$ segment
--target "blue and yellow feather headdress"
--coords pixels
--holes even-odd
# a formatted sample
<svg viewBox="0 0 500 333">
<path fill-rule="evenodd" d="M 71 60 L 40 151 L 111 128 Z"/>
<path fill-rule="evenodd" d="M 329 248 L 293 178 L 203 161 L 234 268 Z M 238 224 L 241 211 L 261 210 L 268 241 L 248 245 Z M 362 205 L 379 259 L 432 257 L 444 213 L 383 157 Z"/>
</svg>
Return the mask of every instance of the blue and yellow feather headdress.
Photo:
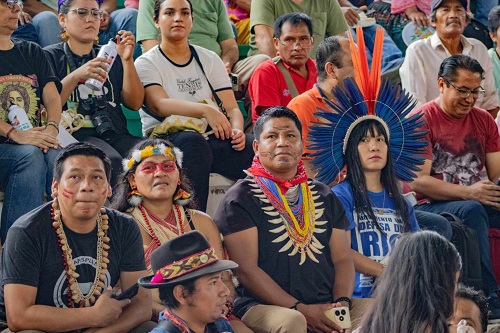
<svg viewBox="0 0 500 333">
<path fill-rule="evenodd" d="M 324 98 L 324 102 L 329 106 L 330 111 L 318 109 L 315 116 L 321 118 L 324 122 L 315 122 L 310 128 L 308 139 L 310 149 L 314 151 L 312 162 L 314 170 L 318 170 L 317 179 L 327 184 L 332 183 L 345 166 L 344 156 L 347 143 L 352 130 L 361 122 L 368 119 L 375 119 L 383 125 L 388 135 L 390 151 L 393 159 L 396 176 L 404 181 L 410 181 L 417 176 L 413 173 L 420 170 L 418 166 L 424 163 L 423 153 L 427 143 L 424 138 L 427 131 L 420 129 L 424 124 L 424 119 L 419 115 L 407 116 L 416 104 L 409 94 L 399 87 L 387 81 L 381 84 L 381 68 L 383 37 L 384 32 L 382 28 L 377 29 L 371 70 L 369 72 L 362 29 L 358 27 L 356 34 L 358 38 L 358 48 L 349 32 L 350 47 L 353 58 L 355 77 L 344 79 L 344 85 L 337 85 L 333 90 L 334 102 Z"/>
</svg>

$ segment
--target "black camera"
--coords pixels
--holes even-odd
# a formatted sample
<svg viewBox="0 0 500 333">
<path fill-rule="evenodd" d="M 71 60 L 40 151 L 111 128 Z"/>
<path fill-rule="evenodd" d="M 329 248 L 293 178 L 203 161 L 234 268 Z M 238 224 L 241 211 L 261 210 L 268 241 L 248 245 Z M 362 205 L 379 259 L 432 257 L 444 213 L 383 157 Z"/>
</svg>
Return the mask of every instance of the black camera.
<svg viewBox="0 0 500 333">
<path fill-rule="evenodd" d="M 108 109 L 108 105 L 106 99 L 104 95 L 94 96 L 89 94 L 89 97 L 86 99 L 80 99 L 78 107 L 78 112 L 83 115 L 89 115 L 95 128 L 98 135 L 103 139 L 107 141 L 116 135 L 116 130 L 109 116 Z"/>
</svg>

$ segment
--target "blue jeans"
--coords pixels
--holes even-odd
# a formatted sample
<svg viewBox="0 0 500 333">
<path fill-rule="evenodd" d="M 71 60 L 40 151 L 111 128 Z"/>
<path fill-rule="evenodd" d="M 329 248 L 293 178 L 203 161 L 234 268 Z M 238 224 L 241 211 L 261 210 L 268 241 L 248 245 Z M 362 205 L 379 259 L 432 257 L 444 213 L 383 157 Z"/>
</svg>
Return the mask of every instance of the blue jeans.
<svg viewBox="0 0 500 333">
<path fill-rule="evenodd" d="M 136 26 L 137 20 L 138 10 L 133 8 L 123 8 L 125 9 L 114 10 L 110 15 L 110 23 L 107 30 L 99 32 L 99 44 L 103 45 L 107 43 L 109 39 L 115 37 L 120 30 L 124 30 L 129 31 L 136 37 Z M 133 57 L 135 59 L 141 55 L 142 51 L 140 45 L 136 42 Z"/>
<path fill-rule="evenodd" d="M 385 32 L 384 35 L 383 51 L 382 56 L 382 64 L 381 73 L 383 74 L 388 71 L 398 69 L 401 65 L 404 59 L 403 54 L 387 32 Z M 382 27 L 376 23 L 375 25 L 368 27 L 363 28 L 363 32 L 366 49 L 366 52 L 369 66 L 371 67 L 371 64 L 376 32 L 377 27 Z M 356 41 L 357 41 L 355 29 L 349 28 L 352 34 Z"/>
<path fill-rule="evenodd" d="M 499 5 L 498 0 L 479 0 L 477 1 L 477 5 L 476 12 L 474 18 L 479 21 L 487 27 L 488 27 L 488 15 L 491 10 L 494 6 Z"/>
<path fill-rule="evenodd" d="M 481 260 L 481 269 L 482 279 L 486 293 L 499 290 L 498 284 L 494 276 L 490 255 L 490 250 L 488 234 L 489 232 L 489 218 L 488 209 L 478 202 L 466 200 L 468 201 L 435 201 L 431 203 L 416 206 L 416 209 L 435 213 L 448 212 L 458 216 L 466 226 L 476 231 L 479 244 Z"/>
<path fill-rule="evenodd" d="M 452 236 L 452 230 L 450 222 L 444 217 L 438 214 L 429 212 L 422 210 L 415 210 L 416 219 L 421 229 L 434 231 L 438 233 L 444 237 L 448 240 L 451 240 Z"/>
<path fill-rule="evenodd" d="M 19 217 L 39 206 L 44 202 L 44 194 L 50 195 L 53 175 L 53 168 L 54 162 L 59 150 L 51 149 L 45 154 L 39 148 L 32 145 L 22 145 L 7 143 L 0 143 L 0 188 L 5 194 L 1 217 L 0 236 L 2 243 L 4 242 L 9 228 Z"/>
<path fill-rule="evenodd" d="M 131 32 L 136 36 L 136 25 L 138 10 L 131 8 L 126 8 L 113 11 L 110 15 L 110 21 L 107 31 L 99 31 L 99 44 L 104 45 L 121 30 L 126 30 Z M 57 15 L 49 11 L 45 11 L 36 15 L 33 19 L 33 25 L 37 31 L 39 45 L 43 47 L 54 44 L 59 43 L 62 30 L 58 20 Z M 134 58 L 138 57 L 141 53 L 140 45 L 136 44 L 134 52 Z"/>
</svg>

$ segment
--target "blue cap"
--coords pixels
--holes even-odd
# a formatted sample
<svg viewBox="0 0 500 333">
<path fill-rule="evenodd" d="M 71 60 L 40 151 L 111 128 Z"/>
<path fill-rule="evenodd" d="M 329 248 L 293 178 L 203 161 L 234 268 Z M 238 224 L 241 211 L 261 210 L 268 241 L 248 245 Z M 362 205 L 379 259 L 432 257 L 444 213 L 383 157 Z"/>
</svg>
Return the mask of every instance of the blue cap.
<svg viewBox="0 0 500 333">
<path fill-rule="evenodd" d="M 440 7 L 444 0 L 433 0 L 431 6 L 431 12 L 433 12 Z M 458 0 L 458 2 L 462 5 L 465 10 L 467 10 L 468 5 L 468 1 L 466 0 Z"/>
</svg>

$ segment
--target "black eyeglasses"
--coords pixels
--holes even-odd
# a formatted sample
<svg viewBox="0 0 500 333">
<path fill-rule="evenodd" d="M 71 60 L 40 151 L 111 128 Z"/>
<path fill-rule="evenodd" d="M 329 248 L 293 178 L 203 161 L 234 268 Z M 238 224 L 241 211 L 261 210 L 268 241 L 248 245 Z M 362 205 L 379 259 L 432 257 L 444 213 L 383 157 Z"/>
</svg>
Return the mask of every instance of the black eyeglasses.
<svg viewBox="0 0 500 333">
<path fill-rule="evenodd" d="M 22 0 L 3 0 L 0 2 L 6 3 L 8 8 L 12 10 L 13 9 L 14 9 L 16 5 L 18 6 L 21 11 L 23 9 L 23 5 Z"/>
<path fill-rule="evenodd" d="M 101 20 L 103 16 L 103 11 L 98 9 L 92 8 L 94 9 L 84 8 L 77 8 L 70 10 L 73 11 L 77 14 L 80 19 L 85 20 L 89 18 L 90 17 L 95 20 Z"/>
<path fill-rule="evenodd" d="M 485 93 L 485 90 L 481 87 L 478 88 L 474 90 L 459 88 L 457 87 L 453 84 L 443 77 L 443 79 L 446 83 L 450 85 L 457 91 L 460 98 L 469 98 L 472 94 L 474 98 L 477 98 Z"/>
<path fill-rule="evenodd" d="M 291 48 L 296 47 L 294 46 L 298 44 L 303 48 L 308 48 L 312 46 L 312 38 L 310 37 L 301 37 L 297 39 L 293 38 L 287 38 L 283 40 L 283 41 L 278 38 L 276 39 L 286 47 Z"/>
</svg>

